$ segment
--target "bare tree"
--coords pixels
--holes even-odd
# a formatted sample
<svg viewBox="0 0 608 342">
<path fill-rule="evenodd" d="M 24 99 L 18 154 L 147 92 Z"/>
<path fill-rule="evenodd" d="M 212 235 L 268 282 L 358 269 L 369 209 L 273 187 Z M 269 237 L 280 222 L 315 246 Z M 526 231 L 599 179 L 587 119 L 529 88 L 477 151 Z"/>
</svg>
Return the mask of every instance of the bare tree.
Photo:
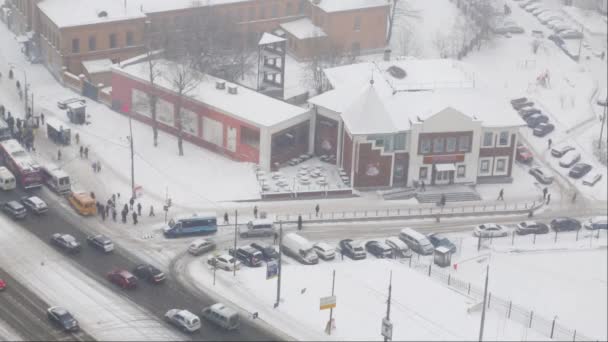
<svg viewBox="0 0 608 342">
<path fill-rule="evenodd" d="M 468 14 L 478 27 L 479 31 L 479 39 L 477 41 L 478 45 L 477 46 L 479 50 L 483 41 L 490 41 L 493 36 L 493 30 L 496 26 L 497 20 L 499 16 L 499 12 L 495 7 L 493 0 L 478 0 L 469 2 Z"/>
<path fill-rule="evenodd" d="M 148 70 L 148 80 L 150 84 L 150 90 L 147 94 L 148 104 L 152 120 L 153 138 L 153 146 L 158 147 L 158 132 L 157 109 L 158 97 L 156 87 L 156 80 L 161 75 L 157 67 L 159 60 L 156 58 L 160 51 L 153 51 L 153 42 L 150 31 L 151 25 L 149 21 L 146 21 L 146 32 L 145 43 L 146 55 Z"/>
<path fill-rule="evenodd" d="M 405 25 L 399 33 L 397 42 L 399 49 L 399 54 L 405 56 L 419 56 L 421 52 L 421 48 L 419 43 L 414 32 L 414 28 L 410 25 Z"/>
<path fill-rule="evenodd" d="M 184 156 L 183 145 L 183 103 L 184 99 L 190 96 L 193 90 L 197 88 L 202 81 L 203 75 L 192 68 L 192 63 L 188 60 L 184 58 L 178 62 L 170 62 L 168 66 L 167 71 L 163 76 L 171 84 L 172 90 L 177 94 L 177 100 L 175 106 L 175 122 L 178 133 L 178 151 L 180 156 Z"/>
<path fill-rule="evenodd" d="M 322 93 L 324 85 L 323 69 L 334 67 L 341 65 L 356 63 L 356 56 L 347 52 L 342 46 L 330 43 L 328 40 L 321 37 L 316 37 L 311 40 L 311 44 L 309 47 L 310 57 L 305 64 L 305 76 L 302 80 L 302 83 L 306 86 L 313 88 L 318 93 Z"/>
<path fill-rule="evenodd" d="M 419 11 L 412 8 L 407 0 L 389 0 L 391 3 L 389 11 L 388 20 L 388 29 L 386 42 L 389 43 L 393 35 L 394 30 L 401 18 L 409 18 L 420 19 Z"/>
</svg>

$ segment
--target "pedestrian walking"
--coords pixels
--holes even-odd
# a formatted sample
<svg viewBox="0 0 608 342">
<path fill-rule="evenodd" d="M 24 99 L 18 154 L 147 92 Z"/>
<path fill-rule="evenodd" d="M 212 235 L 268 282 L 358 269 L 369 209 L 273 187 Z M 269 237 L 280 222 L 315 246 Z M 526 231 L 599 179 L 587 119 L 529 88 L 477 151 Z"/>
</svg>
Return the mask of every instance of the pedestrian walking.
<svg viewBox="0 0 608 342">
<path fill-rule="evenodd" d="M 421 188 L 421 192 L 425 192 L 426 190 L 425 183 L 422 179 L 420 182 Z"/>
<path fill-rule="evenodd" d="M 257 206 L 254 206 L 253 212 L 254 214 L 254 218 L 256 218 L 257 220 L 258 214 L 258 210 Z"/>
<path fill-rule="evenodd" d="M 124 208 L 123 206 L 123 211 L 128 213 L 129 209 L 127 204 L 125 202 Z"/>
<path fill-rule="evenodd" d="M 572 203 L 575 203 L 577 198 L 577 192 L 574 192 L 573 196 L 572 197 Z"/>
<path fill-rule="evenodd" d="M 135 226 L 138 222 L 137 215 L 134 211 L 132 214 L 133 223 Z"/>
<path fill-rule="evenodd" d="M 84 153 L 85 159 L 88 159 L 88 155 L 89 151 L 88 147 L 85 147 L 84 149 Z"/>
<path fill-rule="evenodd" d="M 550 137 L 548 140 L 548 150 L 550 150 L 552 145 L 552 140 Z"/>
<path fill-rule="evenodd" d="M 14 76 L 13 71 L 11 68 L 9 71 L 9 79 L 10 79 L 12 80 Z"/>
<path fill-rule="evenodd" d="M 40 120 L 42 125 L 44 125 L 45 117 L 45 116 L 41 111 L 40 116 Z"/>
<path fill-rule="evenodd" d="M 547 196 L 546 201 L 546 205 L 549 205 L 550 203 L 551 198 L 551 194 L 549 193 Z"/>
<path fill-rule="evenodd" d="M 132 198 L 129 200 L 130 210 L 133 210 L 134 206 L 134 198 Z"/>
<path fill-rule="evenodd" d="M 79 133 L 77 133 L 76 132 L 75 137 L 76 144 L 79 144 L 80 140 L 79 141 L 80 136 L 79 138 Z"/>
<path fill-rule="evenodd" d="M 96 171 L 98 174 L 101 170 L 101 164 L 99 160 L 98 160 L 96 164 Z"/>
<path fill-rule="evenodd" d="M 83 154 L 84 150 L 83 146 L 80 146 L 79 149 L 79 154 L 81 159 L 83 158 Z"/>
<path fill-rule="evenodd" d="M 124 209 L 121 213 L 121 217 L 122 223 L 126 223 L 127 212 Z"/>
<path fill-rule="evenodd" d="M 116 219 L 117 213 L 115 209 L 116 208 L 112 208 L 112 218 L 115 223 L 116 221 Z"/>
<path fill-rule="evenodd" d="M 62 154 L 60 149 L 59 151 L 58 149 L 57 154 L 57 160 L 60 161 L 61 161 Z"/>
<path fill-rule="evenodd" d="M 95 195 L 93 191 L 90 192 L 90 197 L 94 200 L 95 199 Z"/>
<path fill-rule="evenodd" d="M 96 163 L 97 162 L 94 162 L 91 164 L 93 172 L 96 173 L 97 168 Z"/>
<path fill-rule="evenodd" d="M 546 200 L 547 195 L 548 191 L 548 189 L 549 188 L 545 187 L 543 189 L 543 200 Z"/>
<path fill-rule="evenodd" d="M 445 206 L 447 200 L 445 194 L 442 194 L 440 198 L 440 200 L 439 204 L 441 207 Z"/>
<path fill-rule="evenodd" d="M 315 209 L 316 217 L 320 216 L 319 215 L 320 208 L 318 203 L 317 205 L 316 203 Z"/>
<path fill-rule="evenodd" d="M 107 211 L 103 209 L 102 209 L 101 213 L 102 219 L 102 221 L 105 221 L 106 217 L 106 215 Z M 102 208 L 104 207 L 102 204 Z"/>
<path fill-rule="evenodd" d="M 497 200 L 503 200 L 504 202 L 504 189 L 501 189 L 498 196 Z"/>
<path fill-rule="evenodd" d="M 116 194 L 113 193 L 112 196 L 112 202 L 115 203 L 116 203 Z"/>
<path fill-rule="evenodd" d="M 108 201 L 109 203 L 105 207 L 105 212 L 108 217 L 109 215 L 109 214 L 111 207 L 111 203 L 112 202 Z"/>
<path fill-rule="evenodd" d="M 223 217 L 224 219 L 224 224 L 229 224 L 229 217 L 227 213 L 228 212 L 225 212 Z"/>
<path fill-rule="evenodd" d="M 150 206 L 149 217 L 151 217 L 155 216 L 154 209 L 152 205 Z"/>
<path fill-rule="evenodd" d="M 137 207 L 138 216 L 141 216 L 142 206 L 140 202 L 139 204 L 138 202 Z"/>
<path fill-rule="evenodd" d="M 278 234 L 275 230 L 273 237 L 273 244 L 276 245 L 277 243 L 278 238 Z"/>
<path fill-rule="evenodd" d="M 302 228 L 302 216 L 300 215 L 298 215 L 297 226 L 298 230 L 301 230 Z"/>
</svg>

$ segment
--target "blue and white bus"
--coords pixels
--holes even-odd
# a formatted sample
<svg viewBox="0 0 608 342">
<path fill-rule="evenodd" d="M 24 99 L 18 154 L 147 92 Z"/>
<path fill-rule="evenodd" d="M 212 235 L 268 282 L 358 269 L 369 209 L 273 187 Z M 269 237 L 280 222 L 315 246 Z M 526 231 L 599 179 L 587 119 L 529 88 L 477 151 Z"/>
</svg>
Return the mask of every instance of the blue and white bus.
<svg viewBox="0 0 608 342">
<path fill-rule="evenodd" d="M 170 238 L 185 236 L 210 234 L 217 232 L 217 219 L 215 213 L 210 213 L 206 214 L 194 214 L 190 216 L 185 216 L 172 219 L 169 221 L 168 225 L 163 228 L 163 233 L 165 237 Z"/>
</svg>

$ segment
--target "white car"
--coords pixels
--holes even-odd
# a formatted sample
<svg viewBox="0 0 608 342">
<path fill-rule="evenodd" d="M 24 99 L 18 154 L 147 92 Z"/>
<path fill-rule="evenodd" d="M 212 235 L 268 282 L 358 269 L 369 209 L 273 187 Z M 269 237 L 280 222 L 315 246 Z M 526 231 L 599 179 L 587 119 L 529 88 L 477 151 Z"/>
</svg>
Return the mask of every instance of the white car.
<svg viewBox="0 0 608 342">
<path fill-rule="evenodd" d="M 213 256 L 209 257 L 207 261 L 208 264 L 227 271 L 233 271 L 236 266 L 237 271 L 241 266 L 241 262 L 228 254 L 223 254 L 225 255 Z"/>
<path fill-rule="evenodd" d="M 497 224 L 491 223 L 485 223 L 487 224 L 482 224 L 475 227 L 474 232 L 474 236 L 489 237 L 504 237 L 508 235 L 508 232 L 505 227 Z"/>
<path fill-rule="evenodd" d="M 578 39 L 583 38 L 583 34 L 579 31 L 575 30 L 567 30 L 563 31 L 558 34 L 560 38 L 565 39 Z"/>
<path fill-rule="evenodd" d="M 559 26 L 562 25 L 566 24 L 565 23 L 562 19 L 555 19 L 548 21 L 545 25 L 551 29 L 554 29 Z"/>
<path fill-rule="evenodd" d="M 321 259 L 326 260 L 331 260 L 335 258 L 335 248 L 328 244 L 324 242 L 314 243 L 313 248 L 314 250 Z"/>
<path fill-rule="evenodd" d="M 564 168 L 568 168 L 575 164 L 576 163 L 581 159 L 581 157 L 580 153 L 574 150 L 571 150 L 562 156 L 559 161 L 559 166 Z"/>
<path fill-rule="evenodd" d="M 523 8 L 528 12 L 531 12 L 536 9 L 542 7 L 543 5 L 539 3 L 535 3 L 528 5 Z"/>
<path fill-rule="evenodd" d="M 542 13 L 538 18 L 542 24 L 545 24 L 552 20 L 558 20 L 562 19 L 562 16 L 558 14 L 547 14 L 545 17 Z"/>
<path fill-rule="evenodd" d="M 538 3 L 540 0 L 524 0 L 523 2 L 519 3 L 519 6 L 523 8 L 529 5 L 534 3 Z"/>
<path fill-rule="evenodd" d="M 37 214 L 41 214 L 47 212 L 48 208 L 47 204 L 43 200 L 36 196 L 24 196 L 21 201 L 23 205 L 29 209 Z"/>
<path fill-rule="evenodd" d="M 178 309 L 171 309 L 166 312 L 165 317 L 168 322 L 178 327 L 182 331 L 191 333 L 200 330 L 201 326 L 200 318 L 196 315 L 186 310 Z"/>
<path fill-rule="evenodd" d="M 551 10 L 549 8 L 542 6 L 544 7 L 539 7 L 535 9 L 532 11 L 531 12 L 533 15 L 538 16 L 541 14 Z"/>
<path fill-rule="evenodd" d="M 596 184 L 602 178 L 602 174 L 597 172 L 591 172 L 585 176 L 582 180 L 583 185 L 592 186 Z"/>
</svg>

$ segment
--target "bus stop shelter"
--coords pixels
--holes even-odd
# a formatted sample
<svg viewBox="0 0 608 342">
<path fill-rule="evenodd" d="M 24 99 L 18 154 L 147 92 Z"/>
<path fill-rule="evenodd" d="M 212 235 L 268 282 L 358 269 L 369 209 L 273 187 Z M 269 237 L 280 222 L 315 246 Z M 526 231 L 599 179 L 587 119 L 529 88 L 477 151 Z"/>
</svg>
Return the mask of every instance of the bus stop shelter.
<svg viewBox="0 0 608 342">
<path fill-rule="evenodd" d="M 451 254 L 450 249 L 444 246 L 440 246 L 435 248 L 434 253 L 434 263 L 439 266 L 442 267 L 447 267 L 451 265 Z"/>
</svg>

